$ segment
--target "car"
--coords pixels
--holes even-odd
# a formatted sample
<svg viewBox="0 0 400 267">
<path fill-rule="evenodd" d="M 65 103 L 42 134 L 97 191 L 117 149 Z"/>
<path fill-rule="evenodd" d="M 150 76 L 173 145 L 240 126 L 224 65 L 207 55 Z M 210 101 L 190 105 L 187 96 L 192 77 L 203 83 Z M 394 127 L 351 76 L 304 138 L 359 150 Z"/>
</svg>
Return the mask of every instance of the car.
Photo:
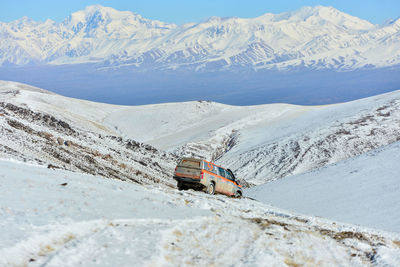
<svg viewBox="0 0 400 267">
<path fill-rule="evenodd" d="M 242 187 L 238 182 L 233 173 L 230 169 L 226 169 L 211 162 L 202 159 L 190 158 L 185 157 L 181 159 L 175 169 L 173 177 L 177 182 L 177 186 L 179 190 L 193 189 L 198 190 L 204 190 L 211 195 L 218 193 L 239 198 L 243 196 Z"/>
</svg>

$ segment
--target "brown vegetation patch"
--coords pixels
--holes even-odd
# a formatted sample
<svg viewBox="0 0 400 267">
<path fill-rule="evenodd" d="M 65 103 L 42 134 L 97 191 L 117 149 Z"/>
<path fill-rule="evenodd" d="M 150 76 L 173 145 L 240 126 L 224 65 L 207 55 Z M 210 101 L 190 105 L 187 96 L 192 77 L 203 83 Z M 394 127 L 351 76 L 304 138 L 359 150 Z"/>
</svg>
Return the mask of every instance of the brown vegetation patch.
<svg viewBox="0 0 400 267">
<path fill-rule="evenodd" d="M 26 132 L 30 134 L 34 131 L 33 129 L 17 121 L 9 119 L 7 119 L 7 123 L 12 127 L 18 130 L 20 130 Z"/>
<path fill-rule="evenodd" d="M 49 141 L 53 141 L 51 142 L 55 141 L 53 139 L 53 135 L 51 133 L 40 131 L 39 133 L 38 131 L 38 136 L 39 136 Z"/>
<path fill-rule="evenodd" d="M 4 109 L 9 111 L 21 118 L 25 119 L 31 122 L 41 122 L 41 123 L 58 131 L 70 133 L 68 134 L 76 134 L 75 130 L 72 129 L 69 124 L 50 115 L 31 111 L 31 110 L 11 104 L 11 103 L 0 102 L 0 107 L 4 108 Z"/>
<path fill-rule="evenodd" d="M 310 222 L 306 219 L 304 219 L 296 217 L 294 219 L 299 222 L 303 223 L 307 223 Z"/>
<path fill-rule="evenodd" d="M 294 267 L 299 267 L 304 265 L 296 263 L 291 259 L 287 258 L 286 258 L 284 261 L 284 262 L 287 266 Z"/>
<path fill-rule="evenodd" d="M 356 239 L 364 241 L 369 241 L 365 236 L 364 234 L 357 232 L 345 231 L 343 232 L 339 232 L 334 234 L 333 238 L 336 240 L 340 241 L 347 238 Z"/>
<path fill-rule="evenodd" d="M 47 168 L 50 169 L 60 169 L 60 167 L 50 164 L 48 164 Z"/>
<path fill-rule="evenodd" d="M 285 223 L 270 219 L 260 218 L 244 218 L 251 222 L 256 224 L 263 230 L 267 228 L 272 225 L 275 225 L 283 227 L 285 230 L 290 231 L 288 227 L 290 225 L 286 223 Z"/>
<path fill-rule="evenodd" d="M 107 155 L 103 155 L 102 158 L 104 160 L 111 160 L 112 158 L 113 157 L 109 154 L 105 154 Z"/>
</svg>

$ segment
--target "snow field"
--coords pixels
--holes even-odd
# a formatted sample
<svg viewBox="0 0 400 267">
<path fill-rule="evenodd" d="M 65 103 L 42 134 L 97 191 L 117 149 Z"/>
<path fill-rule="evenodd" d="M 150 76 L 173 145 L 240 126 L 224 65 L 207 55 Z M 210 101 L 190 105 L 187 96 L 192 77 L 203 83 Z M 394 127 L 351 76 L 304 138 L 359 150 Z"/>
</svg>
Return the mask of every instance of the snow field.
<svg viewBox="0 0 400 267">
<path fill-rule="evenodd" d="M 87 263 L 99 261 L 101 265 L 112 266 L 118 258 L 119 253 L 130 255 L 129 248 L 143 248 L 147 239 L 147 234 L 151 234 L 159 228 L 169 225 L 170 221 L 196 217 L 208 214 L 207 210 L 198 210 L 180 206 L 171 205 L 165 197 L 157 194 L 153 195 L 149 189 L 135 186 L 134 184 L 80 174 L 71 173 L 64 171 L 54 171 L 39 167 L 17 163 L 5 162 L 0 162 L 1 168 L 1 198 L 1 225 L 8 230 L 3 232 L 0 247 L 0 266 L 17 265 L 27 263 L 31 259 L 36 260 L 31 264 L 39 266 L 45 263 L 49 266 L 57 266 L 61 262 L 66 266 L 73 266 L 77 263 Z M 108 245 L 112 248 L 108 253 L 117 255 L 110 258 L 101 256 Z M 133 254 L 128 262 L 132 262 L 140 254 Z M 122 229 L 117 226 L 131 227 L 130 231 Z M 158 240 L 151 242 L 152 248 L 156 244 Z M 143 262 L 138 262 L 136 266 L 141 266 Z M 56 252 L 60 249 L 64 249 L 62 253 Z M 74 251 L 81 252 L 75 255 Z"/>
<path fill-rule="evenodd" d="M 302 174 L 286 177 L 282 179 L 251 188 L 246 190 L 246 195 L 265 203 L 298 212 L 371 227 L 396 232 L 400 232 L 400 178 L 398 169 L 400 142 L 368 152 L 362 155 Z"/>
<path fill-rule="evenodd" d="M 258 266 L 291 264 L 362 265 L 371 262 L 381 263 L 396 262 L 392 255 L 400 252 L 400 246 L 396 245 L 400 236 L 360 227 L 334 223 L 327 220 L 301 216 L 258 203 L 249 199 L 237 200 L 220 195 L 212 196 L 191 190 L 182 192 L 163 186 L 140 186 L 127 182 L 58 170 L 51 170 L 40 167 L 7 161 L 0 161 L 0 220 L 3 231 L 0 246 L 0 266 L 18 265 L 39 266 L 116 266 L 174 266 L 204 265 L 241 266 Z M 373 260 L 369 258 L 368 253 L 373 253 Z"/>
<path fill-rule="evenodd" d="M 309 215 L 301 215 L 302 210 L 293 208 L 296 212 L 283 210 L 246 198 L 239 200 L 220 195 L 213 196 L 193 191 L 178 191 L 173 187 L 152 183 L 145 186 L 99 176 L 94 176 L 1 160 L 0 165 L 0 225 L 3 229 L 0 240 L 0 266 L 20 265 L 37 266 L 155 266 L 215 265 L 230 266 L 308 265 L 400 265 L 400 234 L 365 227 L 379 227 L 367 220 L 361 221 L 342 220 L 366 226 L 339 223 Z M 194 152 L 205 157 L 212 157 L 221 152 L 220 164 L 229 167 L 229 163 L 247 172 L 250 181 L 263 181 L 271 179 L 263 174 L 269 167 L 262 164 L 257 176 L 248 170 L 255 161 L 267 162 L 274 154 L 251 154 L 276 142 L 284 147 L 282 157 L 295 158 L 296 146 L 291 145 L 301 137 L 308 137 L 308 144 L 319 143 L 317 147 L 338 149 L 319 158 L 320 150 L 311 149 L 312 153 L 297 170 L 306 171 L 315 164 L 340 160 L 340 155 L 353 156 L 365 150 L 357 149 L 342 153 L 349 143 L 342 142 L 319 144 L 326 136 L 339 136 L 338 140 L 358 140 L 354 144 L 362 146 L 369 137 L 374 142 L 365 147 L 369 149 L 395 141 L 398 136 L 398 117 L 399 91 L 348 103 L 322 107 L 301 107 L 281 104 L 246 107 L 237 107 L 205 102 L 176 103 L 133 107 L 125 107 L 100 104 L 66 98 L 16 83 L 1 82 L 0 100 L 23 108 L 19 114 L 4 106 L 0 113 L 2 156 L 6 158 L 48 163 L 41 151 L 45 149 L 73 152 L 73 158 L 88 154 L 90 160 L 100 160 L 101 154 L 111 153 L 112 159 L 120 159 L 132 154 L 119 154 L 114 151 L 134 153 L 132 165 L 143 171 L 165 178 L 162 182 L 172 185 L 173 158 L 158 150 L 137 144 L 138 149 L 133 152 L 127 149 L 129 143 L 116 141 L 120 136 L 148 142 L 170 150 Z M 323 206 L 325 199 L 320 199 L 321 206 L 333 213 L 331 201 L 340 201 L 338 207 L 350 208 L 352 203 L 368 204 L 368 200 L 377 200 L 371 218 L 397 224 L 397 159 L 398 144 L 393 144 L 393 149 L 372 151 L 362 159 L 338 164 L 339 170 L 329 167 L 313 172 L 316 176 L 289 188 L 296 189 L 308 184 L 309 196 L 316 198 L 333 194 Z M 58 145 L 41 136 L 35 136 L 28 133 L 44 131 L 59 136 L 68 132 L 60 132 L 24 114 L 32 110 L 44 114 L 50 114 L 69 123 L 78 133 L 71 139 L 80 146 Z M 281 201 L 273 205 L 283 208 L 292 209 L 280 204 L 295 198 L 296 192 L 286 190 L 290 197 L 282 198 L 285 194 L 278 194 Z M 339 179 L 323 180 L 341 172 L 352 178 L 350 185 Z M 137 162 L 151 156 L 165 168 L 159 168 L 150 161 Z M 349 189 L 351 193 L 331 191 L 336 182 L 340 190 Z M 100 134 L 116 135 L 114 139 L 101 139 Z M 378 176 L 387 177 L 385 184 L 374 178 Z M 20 158 L 11 153 L 10 147 L 20 154 Z M 347 210 L 340 215 L 351 215 L 351 211 Z M 383 169 L 375 168 L 378 162 Z M 311 195 L 319 190 L 321 195 Z M 149 128 L 148 120 L 153 120 Z"/>
</svg>

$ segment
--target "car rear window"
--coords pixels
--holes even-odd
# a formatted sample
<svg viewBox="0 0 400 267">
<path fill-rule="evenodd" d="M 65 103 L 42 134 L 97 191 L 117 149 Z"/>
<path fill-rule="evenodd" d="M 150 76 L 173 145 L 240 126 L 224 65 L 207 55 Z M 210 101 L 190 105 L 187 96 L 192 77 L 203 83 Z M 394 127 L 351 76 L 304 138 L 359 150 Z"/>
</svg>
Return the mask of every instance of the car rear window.
<svg viewBox="0 0 400 267">
<path fill-rule="evenodd" d="M 185 167 L 200 168 L 200 161 L 192 160 L 185 159 L 178 165 Z"/>
</svg>

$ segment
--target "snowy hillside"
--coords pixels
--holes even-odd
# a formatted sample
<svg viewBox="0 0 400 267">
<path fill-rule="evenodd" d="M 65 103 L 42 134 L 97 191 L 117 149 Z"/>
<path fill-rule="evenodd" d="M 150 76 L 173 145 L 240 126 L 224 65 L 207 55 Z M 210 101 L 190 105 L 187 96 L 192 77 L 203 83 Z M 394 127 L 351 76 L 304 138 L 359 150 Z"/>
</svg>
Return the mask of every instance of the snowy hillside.
<svg viewBox="0 0 400 267">
<path fill-rule="evenodd" d="M 180 68 L 196 70 L 203 69 L 210 70 L 243 67 L 257 69 L 284 69 L 302 67 L 317 69 L 333 69 L 346 70 L 367 67 L 382 67 L 400 64 L 400 19 L 381 25 L 373 25 L 368 22 L 341 12 L 331 7 L 305 7 L 297 11 L 279 14 L 265 14 L 259 17 L 250 19 L 213 17 L 201 22 L 176 25 L 146 19 L 134 13 L 96 5 L 74 13 L 60 23 L 49 20 L 42 22 L 36 22 L 25 17 L 9 23 L 0 23 L 0 65 L 51 64 L 101 63 L 99 67 L 116 67 L 131 66 L 146 69 L 173 69 Z"/>
<path fill-rule="evenodd" d="M 251 188 L 246 191 L 246 195 L 265 203 L 298 212 L 345 222 L 365 225 L 376 228 L 400 233 L 400 216 L 399 212 L 400 194 L 400 172 L 399 168 L 400 156 L 400 141 L 391 145 L 371 151 L 358 157 L 349 159 L 326 167 L 290 177 Z"/>
<path fill-rule="evenodd" d="M 190 102 L 140 106 L 122 109 L 106 117 L 104 122 L 109 125 L 113 125 L 121 135 L 150 144 L 158 148 L 180 155 L 203 157 L 209 160 L 216 160 L 220 164 L 230 168 L 247 181 L 257 184 L 310 170 L 356 156 L 368 151 L 400 140 L 400 91 L 341 104 L 322 106 L 299 106 L 283 104 L 274 104 L 244 107 L 224 105 L 211 102 Z M 152 124 L 145 123 L 151 120 Z"/>
<path fill-rule="evenodd" d="M 298 265 L 353 266 L 372 265 L 395 266 L 400 264 L 400 244 L 399 225 L 397 168 L 400 130 L 399 111 L 400 91 L 338 105 L 308 107 L 283 104 L 238 107 L 203 101 L 139 106 L 116 106 L 68 98 L 37 88 L 13 82 L 0 81 L 0 222 L 3 232 L 0 241 L 0 266 L 191 266 L 233 266 Z M 358 155 L 389 143 L 395 144 L 347 161 L 298 176 L 287 177 L 275 183 L 303 189 L 300 193 L 288 190 L 279 196 L 291 195 L 275 204 L 279 207 L 317 215 L 319 208 L 307 202 L 312 195 L 327 212 L 323 216 L 364 226 L 346 224 L 278 209 L 248 198 L 238 199 L 192 191 L 178 191 L 171 176 L 180 156 L 187 155 L 216 159 L 218 163 L 235 170 L 240 177 L 256 184 L 309 170 Z M 269 189 L 264 185 L 244 192 L 263 201 L 273 203 L 263 194 Z M 305 195 L 297 208 L 289 205 L 297 193 Z M 395 232 L 371 229 L 366 226 Z M 360 208 L 355 212 L 348 212 L 353 208 Z M 302 203 L 310 209 L 301 209 Z"/>
<path fill-rule="evenodd" d="M 310 110 L 292 118 L 283 117 L 272 123 L 260 123 L 256 127 L 242 130 L 237 141 L 238 145 L 234 147 L 220 158 L 218 162 L 235 170 L 238 175 L 254 183 L 259 184 L 272 180 L 290 175 L 297 174 L 359 155 L 368 151 L 400 140 L 400 91 L 394 92 L 341 104 L 310 108 Z"/>
<path fill-rule="evenodd" d="M 299 215 L 280 210 L 249 199 L 235 199 L 222 196 L 210 196 L 200 192 L 188 191 L 182 192 L 166 187 L 143 186 L 121 181 L 22 164 L 0 160 L 0 222 L 2 229 L 2 237 L 0 241 L 0 266 L 194 266 L 264 266 L 268 265 L 285 266 L 309 265 L 340 266 L 362 266 L 366 265 L 393 266 L 400 264 L 400 235 L 330 221 L 313 217 Z"/>
<path fill-rule="evenodd" d="M 283 104 L 276 104 L 253 106 L 232 106 L 204 101 L 137 106 L 115 106 L 79 100 L 45 92 L 34 92 L 30 86 L 9 82 L 0 82 L 0 119 L 2 135 L 0 142 L 0 152 L 3 158 L 13 154 L 13 158 L 46 163 L 50 159 L 52 165 L 71 170 L 78 170 L 113 177 L 118 176 L 122 169 L 126 179 L 138 179 L 132 173 L 147 175 L 154 181 L 161 180 L 170 184 L 175 182 L 170 178 L 179 156 L 194 156 L 216 161 L 220 164 L 230 168 L 241 178 L 253 184 L 260 184 L 290 175 L 297 174 L 359 155 L 368 151 L 400 140 L 400 91 L 346 103 L 327 106 L 299 106 Z M 80 160 L 67 162 L 71 155 Z M 63 139 L 62 145 L 58 145 L 58 138 Z M 121 169 L 118 165 L 127 167 Z"/>
<path fill-rule="evenodd" d="M 118 109 L 118 107 L 67 98 L 36 88 L 16 83 L 6 82 L 0 82 L 0 158 L 39 163 L 53 169 L 64 169 L 141 183 L 162 183 L 175 186 L 175 181 L 170 177 L 176 165 L 177 157 L 146 144 L 139 143 L 134 140 L 122 138 L 100 123 L 99 119 L 110 110 Z"/>
</svg>

